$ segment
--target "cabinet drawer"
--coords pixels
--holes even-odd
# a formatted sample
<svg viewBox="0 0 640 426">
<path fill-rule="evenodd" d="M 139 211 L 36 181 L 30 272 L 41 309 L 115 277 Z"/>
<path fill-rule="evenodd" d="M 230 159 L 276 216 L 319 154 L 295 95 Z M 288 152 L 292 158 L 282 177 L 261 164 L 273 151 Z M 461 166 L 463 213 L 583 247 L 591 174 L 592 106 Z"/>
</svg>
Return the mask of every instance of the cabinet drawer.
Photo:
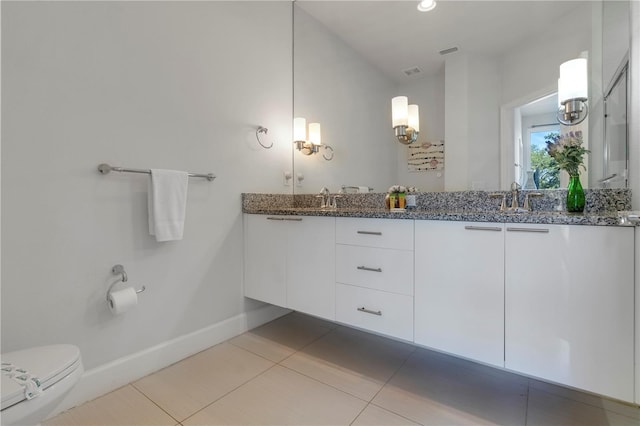
<svg viewBox="0 0 640 426">
<path fill-rule="evenodd" d="M 349 325 L 410 341 L 413 341 L 413 297 L 390 293 L 342 284 L 336 284 L 336 320 Z"/>
<path fill-rule="evenodd" d="M 389 248 L 409 250 L 413 250 L 413 230 L 414 220 L 391 219 L 349 218 L 337 218 L 336 223 L 336 243 L 365 246 L 372 247 Z"/>
<path fill-rule="evenodd" d="M 412 296 L 413 292 L 413 251 L 376 248 L 336 244 L 336 282 Z"/>
</svg>

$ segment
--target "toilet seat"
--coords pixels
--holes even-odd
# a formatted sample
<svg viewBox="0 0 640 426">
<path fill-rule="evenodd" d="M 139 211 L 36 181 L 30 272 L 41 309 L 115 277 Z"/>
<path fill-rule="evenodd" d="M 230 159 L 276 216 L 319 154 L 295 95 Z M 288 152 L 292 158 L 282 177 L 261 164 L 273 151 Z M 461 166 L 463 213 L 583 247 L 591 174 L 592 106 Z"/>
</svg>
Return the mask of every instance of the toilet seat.
<svg viewBox="0 0 640 426">
<path fill-rule="evenodd" d="M 40 380 L 42 392 L 71 374 L 81 366 L 80 351 L 75 345 L 51 345 L 38 347 L 2 354 L 1 361 L 26 370 Z M 10 378 L 3 374 L 1 378 L 1 410 L 4 410 L 26 399 L 24 387 L 20 385 Z M 33 398 L 34 401 L 42 396 Z"/>
</svg>

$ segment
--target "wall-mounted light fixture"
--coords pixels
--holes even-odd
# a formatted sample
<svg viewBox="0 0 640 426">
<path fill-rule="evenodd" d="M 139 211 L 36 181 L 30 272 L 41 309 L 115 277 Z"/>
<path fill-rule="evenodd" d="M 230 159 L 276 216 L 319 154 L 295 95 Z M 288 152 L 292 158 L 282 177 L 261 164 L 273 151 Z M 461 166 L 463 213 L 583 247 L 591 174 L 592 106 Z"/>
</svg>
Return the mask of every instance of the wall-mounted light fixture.
<svg viewBox="0 0 640 426">
<path fill-rule="evenodd" d="M 557 116 L 558 121 L 564 125 L 575 125 L 580 123 L 588 116 L 588 108 L 587 104 L 588 96 L 588 84 L 587 59 L 583 58 L 578 58 L 563 63 L 560 67 L 560 77 L 558 80 L 558 92 L 559 110 Z"/>
<path fill-rule="evenodd" d="M 418 105 L 408 105 L 408 98 L 405 96 L 400 96 L 392 98 L 392 125 L 395 131 L 395 134 L 399 142 L 406 145 L 410 144 L 416 141 L 419 133 L 419 110 Z"/>
<path fill-rule="evenodd" d="M 309 123 L 308 128 L 308 139 L 307 136 L 307 128 L 306 119 L 302 117 L 294 118 L 293 127 L 293 131 L 294 143 L 297 149 L 304 155 L 309 155 L 318 153 L 321 147 L 331 152 L 330 158 L 323 154 L 324 158 L 329 161 L 333 158 L 333 149 L 329 146 L 325 144 L 323 146 L 321 139 L 321 130 L 320 123 Z"/>
</svg>

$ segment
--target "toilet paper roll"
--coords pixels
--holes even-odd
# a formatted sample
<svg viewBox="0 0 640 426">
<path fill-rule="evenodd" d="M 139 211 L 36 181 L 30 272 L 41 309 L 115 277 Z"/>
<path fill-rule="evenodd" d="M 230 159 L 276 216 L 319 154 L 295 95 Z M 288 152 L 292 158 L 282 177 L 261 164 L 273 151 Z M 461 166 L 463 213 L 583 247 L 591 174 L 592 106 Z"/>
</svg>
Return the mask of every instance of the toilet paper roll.
<svg viewBox="0 0 640 426">
<path fill-rule="evenodd" d="M 129 310 L 137 305 L 137 293 L 133 288 L 129 287 L 122 290 L 114 291 L 110 292 L 108 300 L 109 307 L 112 313 L 115 315 L 121 314 Z"/>
</svg>

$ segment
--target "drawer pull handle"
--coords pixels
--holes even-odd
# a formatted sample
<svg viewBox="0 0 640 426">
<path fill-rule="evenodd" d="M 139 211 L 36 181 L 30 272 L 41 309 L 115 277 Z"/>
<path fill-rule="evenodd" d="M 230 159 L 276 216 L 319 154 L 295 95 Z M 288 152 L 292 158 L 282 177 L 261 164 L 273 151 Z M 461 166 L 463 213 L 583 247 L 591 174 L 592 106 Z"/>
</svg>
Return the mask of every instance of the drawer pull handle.
<svg viewBox="0 0 640 426">
<path fill-rule="evenodd" d="M 301 221 L 304 219 L 300 218 L 286 218 L 283 220 L 290 221 Z"/>
<path fill-rule="evenodd" d="M 502 228 L 498 227 L 476 226 L 465 226 L 465 229 L 468 230 L 490 231 L 496 231 L 500 232 Z"/>
<path fill-rule="evenodd" d="M 373 235 L 377 235 L 381 236 L 382 234 L 382 232 L 364 231 L 357 231 L 358 234 Z"/>
<path fill-rule="evenodd" d="M 507 227 L 507 231 L 512 232 L 521 232 L 542 233 L 549 233 L 549 229 L 541 228 L 525 228 L 511 227 Z"/>
<path fill-rule="evenodd" d="M 284 219 L 285 218 L 279 217 L 267 217 L 267 221 L 268 220 L 283 221 Z"/>
<path fill-rule="evenodd" d="M 379 311 L 374 311 L 367 309 L 364 307 L 361 307 L 357 308 L 358 311 L 374 315 L 381 316 L 382 316 L 382 312 L 378 310 Z"/>
<path fill-rule="evenodd" d="M 364 266 L 358 266 L 357 269 L 360 270 L 376 272 L 382 272 L 382 269 L 380 268 L 371 268 Z"/>
</svg>

